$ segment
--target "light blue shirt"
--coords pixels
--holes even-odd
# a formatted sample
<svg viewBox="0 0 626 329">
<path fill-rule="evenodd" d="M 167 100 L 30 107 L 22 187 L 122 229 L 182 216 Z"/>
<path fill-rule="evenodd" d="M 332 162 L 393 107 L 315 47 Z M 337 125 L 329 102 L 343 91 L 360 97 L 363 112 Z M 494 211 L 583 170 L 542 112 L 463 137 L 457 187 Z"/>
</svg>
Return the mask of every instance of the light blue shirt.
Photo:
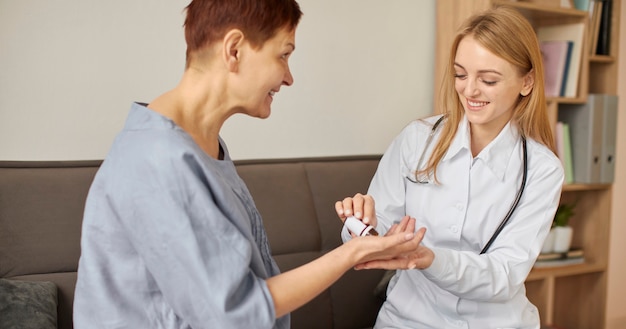
<svg viewBox="0 0 626 329">
<path fill-rule="evenodd" d="M 411 122 L 393 142 L 385 153 L 368 191 L 375 200 L 379 232 L 386 232 L 392 223 L 407 215 L 416 218 L 416 227 L 428 228 L 422 243 L 433 250 L 435 257 L 431 266 L 424 270 L 399 270 L 389 285 L 387 299 L 379 313 L 375 328 L 457 328 L 461 329 L 514 328 L 540 328 L 538 309 L 527 299 L 524 283 L 548 233 L 559 201 L 564 175 L 560 160 L 546 147 L 529 138 L 527 142 L 528 158 L 528 176 L 525 190 L 518 206 L 507 224 L 485 255 L 478 255 L 510 208 L 519 188 L 523 172 L 522 142 L 515 125 L 507 124 L 495 139 L 474 158 L 471 153 L 469 124 L 464 117 L 446 154 L 438 166 L 438 186 L 431 177 L 429 184 L 411 183 L 419 158 L 426 146 L 425 142 L 437 117 Z M 439 129 L 426 153 L 426 161 L 438 141 Z M 344 231 L 344 239 L 350 238 Z"/>
<path fill-rule="evenodd" d="M 276 320 L 273 301 L 265 281 L 280 272 L 272 258 L 261 218 L 245 185 L 239 177 L 223 143 L 224 161 L 219 161 L 207 156 L 185 132 L 173 122 L 140 104 L 134 103 L 125 126 L 116 139 L 95 178 L 88 195 L 82 228 L 81 251 L 74 305 L 74 328 L 289 328 L 289 315 Z"/>
</svg>

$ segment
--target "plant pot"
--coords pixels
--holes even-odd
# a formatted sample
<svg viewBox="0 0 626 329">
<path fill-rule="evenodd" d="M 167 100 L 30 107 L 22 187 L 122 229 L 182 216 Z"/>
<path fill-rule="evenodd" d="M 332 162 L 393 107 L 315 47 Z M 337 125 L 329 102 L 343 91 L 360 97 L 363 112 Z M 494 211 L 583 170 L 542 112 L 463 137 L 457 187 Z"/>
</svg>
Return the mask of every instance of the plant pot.
<svg viewBox="0 0 626 329">
<path fill-rule="evenodd" d="M 573 228 L 569 226 L 558 226 L 553 228 L 554 232 L 554 239 L 553 252 L 565 252 L 569 251 L 573 234 Z"/>
<path fill-rule="evenodd" d="M 552 253 L 554 250 L 555 232 L 553 228 L 551 228 L 548 235 L 545 240 L 541 250 L 541 253 L 545 254 L 548 253 Z"/>
</svg>

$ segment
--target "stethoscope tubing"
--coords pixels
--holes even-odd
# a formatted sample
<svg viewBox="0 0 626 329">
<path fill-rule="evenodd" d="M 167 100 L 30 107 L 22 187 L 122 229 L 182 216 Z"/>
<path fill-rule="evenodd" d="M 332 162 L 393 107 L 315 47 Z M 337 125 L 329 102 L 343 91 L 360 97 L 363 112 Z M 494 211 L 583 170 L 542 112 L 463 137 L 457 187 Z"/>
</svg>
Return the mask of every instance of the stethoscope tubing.
<svg viewBox="0 0 626 329">
<path fill-rule="evenodd" d="M 521 199 L 526 185 L 528 169 L 528 165 L 527 142 L 525 137 L 521 136 L 523 151 L 523 169 L 522 182 L 514 200 L 509 210 L 493 234 L 481 251 L 480 254 L 486 253 L 501 232 L 509 221 L 517 207 Z M 426 143 L 427 147 L 431 143 L 432 139 L 441 123 L 445 118 L 447 116 L 443 115 L 435 122 L 427 139 Z M 407 176 L 408 180 L 414 183 L 424 184 L 428 182 L 417 179 L 411 179 L 411 177 Z M 417 171 L 424 158 L 425 149 L 420 156 L 416 170 Z"/>
<path fill-rule="evenodd" d="M 480 254 L 486 253 L 489 248 L 503 229 L 510 219 L 513 213 L 517 207 L 519 203 L 526 185 L 528 167 L 527 169 L 528 164 L 526 139 L 522 135 L 523 157 L 523 170 L 522 181 L 520 187 L 518 191 L 515 199 L 511 207 L 502 221 L 495 231 L 490 239 L 481 251 Z"/>
</svg>

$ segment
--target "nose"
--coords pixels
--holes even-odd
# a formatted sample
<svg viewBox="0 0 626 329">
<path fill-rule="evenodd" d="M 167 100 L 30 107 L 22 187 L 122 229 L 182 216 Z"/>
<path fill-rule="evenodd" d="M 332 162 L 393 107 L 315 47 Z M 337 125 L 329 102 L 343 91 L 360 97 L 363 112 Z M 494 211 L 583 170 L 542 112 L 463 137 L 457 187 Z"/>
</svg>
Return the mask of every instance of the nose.
<svg viewBox="0 0 626 329">
<path fill-rule="evenodd" d="M 467 78 L 464 90 L 464 95 L 467 96 L 474 96 L 479 92 L 478 87 L 477 81 L 474 79 Z"/>
<path fill-rule="evenodd" d="M 294 80 L 292 75 L 290 71 L 290 68 L 287 68 L 287 70 L 283 79 L 283 85 L 290 86 L 293 84 Z"/>
</svg>

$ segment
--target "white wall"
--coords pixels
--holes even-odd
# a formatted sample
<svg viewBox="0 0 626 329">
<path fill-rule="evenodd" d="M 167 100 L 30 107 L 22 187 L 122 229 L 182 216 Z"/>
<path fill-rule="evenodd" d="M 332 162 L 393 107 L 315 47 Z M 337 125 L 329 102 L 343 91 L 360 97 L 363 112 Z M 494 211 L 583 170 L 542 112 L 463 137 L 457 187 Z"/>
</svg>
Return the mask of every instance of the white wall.
<svg viewBox="0 0 626 329">
<path fill-rule="evenodd" d="M 176 85 L 184 67 L 183 9 L 189 0 L 19 0 L 0 0 L 0 160 L 54 160 L 99 159 L 104 157 L 115 135 L 121 128 L 132 101 L 148 101 Z M 271 117 L 264 121 L 238 116 L 227 122 L 222 132 L 235 159 L 365 154 L 382 153 L 391 140 L 407 122 L 432 112 L 435 0 L 299 0 L 304 15 L 296 35 L 297 49 L 290 61 L 296 84 L 282 89 L 275 99 Z"/>
</svg>

